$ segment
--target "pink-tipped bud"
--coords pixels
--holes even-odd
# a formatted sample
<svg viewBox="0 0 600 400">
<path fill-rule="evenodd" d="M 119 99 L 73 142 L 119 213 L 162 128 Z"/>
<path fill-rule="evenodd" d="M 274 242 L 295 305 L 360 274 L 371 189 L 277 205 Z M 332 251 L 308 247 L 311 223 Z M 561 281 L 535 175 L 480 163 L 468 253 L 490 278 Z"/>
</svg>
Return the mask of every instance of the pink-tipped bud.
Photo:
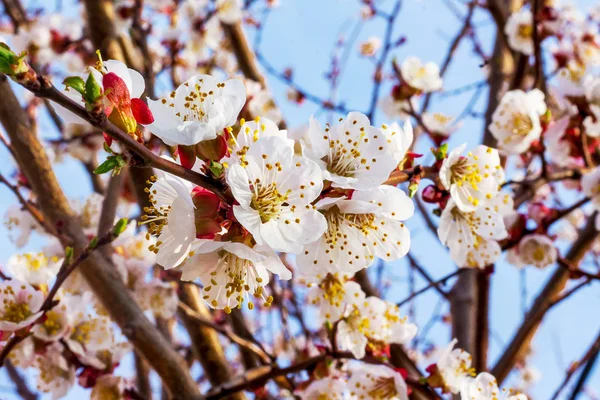
<svg viewBox="0 0 600 400">
<path fill-rule="evenodd" d="M 220 201 L 219 197 L 212 192 L 200 187 L 195 187 L 192 193 L 192 199 L 195 206 L 195 218 L 215 217 L 217 213 L 220 205 Z"/>
<path fill-rule="evenodd" d="M 177 155 L 179 156 L 180 162 L 183 167 L 188 169 L 192 169 L 196 161 L 196 151 L 194 146 L 189 146 L 179 145 L 177 149 Z"/>
<path fill-rule="evenodd" d="M 131 101 L 131 109 L 134 117 L 139 124 L 146 125 L 150 124 L 154 122 L 154 118 L 152 113 L 148 106 L 141 99 L 137 98 L 133 98 Z"/>
<path fill-rule="evenodd" d="M 196 238 L 201 239 L 213 239 L 217 233 L 221 232 L 221 227 L 219 223 L 212 218 L 201 218 L 195 217 L 196 234 Z"/>
<path fill-rule="evenodd" d="M 434 185 L 430 185 L 426 187 L 425 187 L 422 192 L 422 198 L 424 202 L 434 204 L 438 203 L 443 200 L 444 196 L 444 193 L 435 186 Z"/>
<path fill-rule="evenodd" d="M 222 159 L 227 153 L 227 143 L 225 137 L 222 135 L 218 135 L 217 138 L 201 142 L 196 145 L 197 156 L 206 161 L 218 161 Z"/>
</svg>

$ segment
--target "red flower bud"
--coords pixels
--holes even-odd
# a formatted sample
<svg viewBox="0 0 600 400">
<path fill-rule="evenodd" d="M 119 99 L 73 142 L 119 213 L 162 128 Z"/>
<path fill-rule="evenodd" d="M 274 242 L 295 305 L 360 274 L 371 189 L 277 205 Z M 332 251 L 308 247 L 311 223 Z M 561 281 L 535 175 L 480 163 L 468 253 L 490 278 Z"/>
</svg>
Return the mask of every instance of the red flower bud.
<svg viewBox="0 0 600 400">
<path fill-rule="evenodd" d="M 179 156 L 181 165 L 185 168 L 190 169 L 193 167 L 196 161 L 196 151 L 194 146 L 189 146 L 179 145 L 177 149 L 177 155 Z"/>
<path fill-rule="evenodd" d="M 444 198 L 444 193 L 440 190 L 434 185 L 430 185 L 426 187 L 425 187 L 422 192 L 422 198 L 424 202 L 433 204 L 438 203 Z"/>
<path fill-rule="evenodd" d="M 194 204 L 196 208 L 194 213 L 195 213 L 196 218 L 213 217 L 215 216 L 219 208 L 220 204 L 220 200 L 217 195 L 203 188 L 199 187 L 195 187 L 192 193 L 192 199 Z"/>
<path fill-rule="evenodd" d="M 228 150 L 226 139 L 223 135 L 219 135 L 214 139 L 201 142 L 196 145 L 196 150 L 198 157 L 206 161 L 218 161 L 226 155 Z"/>
<path fill-rule="evenodd" d="M 217 233 L 221 232 L 221 227 L 219 223 L 215 221 L 213 217 L 205 218 L 201 218 L 195 217 L 196 235 L 197 239 L 213 239 Z"/>
<path fill-rule="evenodd" d="M 154 117 L 146 103 L 144 103 L 141 99 L 137 98 L 133 98 L 131 101 L 131 109 L 134 117 L 139 124 L 146 125 L 150 124 L 154 121 Z"/>
</svg>

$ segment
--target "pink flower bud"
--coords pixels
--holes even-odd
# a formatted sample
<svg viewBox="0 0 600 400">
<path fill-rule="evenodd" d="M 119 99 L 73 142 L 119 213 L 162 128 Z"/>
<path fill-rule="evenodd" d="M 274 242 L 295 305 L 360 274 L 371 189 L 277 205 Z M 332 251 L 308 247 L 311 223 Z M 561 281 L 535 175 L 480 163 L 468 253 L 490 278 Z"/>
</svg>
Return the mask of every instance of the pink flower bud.
<svg viewBox="0 0 600 400">
<path fill-rule="evenodd" d="M 203 188 L 199 187 L 195 187 L 192 193 L 192 200 L 195 206 L 195 211 L 194 213 L 196 218 L 214 217 L 218 211 L 220 204 L 220 200 L 217 195 Z"/>
</svg>

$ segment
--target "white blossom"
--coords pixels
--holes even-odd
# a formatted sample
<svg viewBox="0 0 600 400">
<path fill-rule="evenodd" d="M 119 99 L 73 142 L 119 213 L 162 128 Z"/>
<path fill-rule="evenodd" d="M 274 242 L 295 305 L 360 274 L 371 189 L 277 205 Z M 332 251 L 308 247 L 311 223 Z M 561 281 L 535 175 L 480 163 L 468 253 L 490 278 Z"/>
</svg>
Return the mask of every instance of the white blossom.
<svg viewBox="0 0 600 400">
<path fill-rule="evenodd" d="M 422 114 L 423 123 L 431 133 L 442 136 L 447 137 L 459 127 L 458 124 L 454 124 L 455 118 L 441 113 L 429 113 L 427 112 Z"/>
<path fill-rule="evenodd" d="M 584 119 L 583 124 L 586 134 L 591 137 L 600 137 L 600 106 L 594 104 L 590 104 L 590 109 L 593 114 L 588 116 Z"/>
<path fill-rule="evenodd" d="M 336 400 L 350 400 L 351 398 L 346 391 L 347 384 L 343 378 L 329 377 L 313 381 L 310 385 L 303 390 L 299 394 L 301 400 L 313 400 L 317 399 Z"/>
<path fill-rule="evenodd" d="M 32 231 L 41 231 L 41 227 L 32 215 L 28 211 L 23 209 L 20 205 L 14 204 L 7 208 L 4 217 L 4 224 L 8 232 L 9 239 L 14 243 L 17 248 L 20 248 L 26 245 L 29 241 Z"/>
<path fill-rule="evenodd" d="M 533 265 L 540 269 L 544 268 L 555 263 L 558 255 L 558 252 L 552 240 L 547 235 L 532 234 L 524 237 L 519 243 L 517 251 L 518 257 L 520 261 L 523 265 Z"/>
<path fill-rule="evenodd" d="M 198 75 L 191 78 L 182 84 L 167 97 L 159 100 L 148 100 L 148 105 L 155 119 L 148 127 L 150 131 L 163 140 L 165 144 L 172 146 L 179 145 L 194 145 L 202 141 L 213 139 L 225 128 L 234 125 L 238 115 L 246 100 L 246 90 L 241 80 L 233 79 L 221 82 L 209 75 Z"/>
<path fill-rule="evenodd" d="M 540 118 L 546 111 L 546 105 L 544 101 L 544 95 L 538 88 L 526 93 L 520 90 L 513 90 L 504 94 L 500 103 L 494 112 L 491 123 L 489 127 L 491 133 L 497 140 L 501 150 L 511 154 L 519 154 L 527 151 L 533 142 L 540 138 L 542 131 Z"/>
<path fill-rule="evenodd" d="M 491 203 L 479 207 L 473 212 L 464 212 L 459 209 L 454 201 L 450 200 L 443 211 L 437 231 L 441 242 L 450 248 L 452 260 L 460 267 L 477 267 L 482 268 L 495 262 L 500 255 L 501 251 L 498 241 L 507 237 L 508 235 L 503 218 L 513 207 L 511 196 L 499 194 Z"/>
<path fill-rule="evenodd" d="M 318 164 L 323 171 L 323 178 L 332 182 L 333 187 L 364 190 L 374 188 L 386 181 L 390 173 L 396 168 L 397 164 L 392 154 L 394 150 L 387 141 L 387 137 L 381 130 L 370 125 L 369 117 L 357 112 L 350 112 L 346 119 L 332 126 L 327 126 L 324 130 L 315 119 L 311 118 L 310 124 L 307 136 L 303 143 L 303 154 Z"/>
<path fill-rule="evenodd" d="M 266 89 L 260 88 L 260 90 L 252 95 L 248 101 L 248 111 L 254 116 L 260 116 L 272 120 L 276 124 L 280 124 L 283 120 L 283 115 L 280 109 L 278 108 L 273 99 L 273 95 Z"/>
<path fill-rule="evenodd" d="M 406 318 L 398 317 L 398 307 L 377 297 L 368 297 L 364 301 L 353 304 L 346 313 L 338 325 L 336 339 L 338 348 L 342 350 L 348 350 L 358 359 L 362 359 L 366 353 L 367 344 L 374 350 L 382 350 L 381 346 L 393 343 L 403 344 L 411 340 L 416 334 L 417 329 L 415 325 L 407 322 Z"/>
<path fill-rule="evenodd" d="M 359 369 L 354 370 L 350 379 L 348 385 L 357 398 L 362 399 L 395 400 L 408 400 L 408 395 L 406 382 L 400 373 L 385 365 L 377 365 L 365 364 Z"/>
<path fill-rule="evenodd" d="M 476 375 L 474 369 L 471 367 L 472 359 L 471 355 L 462 349 L 453 349 L 457 342 L 457 339 L 453 339 L 450 343 L 440 354 L 436 366 L 436 371 L 442 379 L 443 390 L 457 395 L 461 389 L 462 382 L 468 377 Z"/>
<path fill-rule="evenodd" d="M 37 386 L 40 391 L 51 394 L 53 400 L 64 398 L 75 382 L 76 372 L 75 367 L 67 362 L 62 353 L 64 347 L 58 343 L 54 343 L 46 348 L 44 352 L 36 357 L 35 365 L 39 372 L 37 382 Z"/>
<path fill-rule="evenodd" d="M 269 282 L 269 272 L 276 274 L 282 279 L 287 280 L 291 279 L 291 273 L 272 250 L 262 246 L 249 247 L 242 243 L 230 242 L 219 242 L 208 240 L 199 240 L 193 250 L 193 257 L 183 265 L 182 280 L 190 281 L 199 278 L 205 284 L 202 292 L 204 300 L 213 308 L 224 309 L 229 312 L 236 307 L 241 307 L 245 301 L 249 308 L 254 308 L 251 297 L 263 298 L 266 304 L 270 304 L 273 299 L 265 295 L 264 288 Z"/>
<path fill-rule="evenodd" d="M 410 233 L 403 222 L 414 214 L 414 203 L 401 189 L 391 186 L 383 185 L 375 189 L 367 191 L 354 191 L 350 200 L 344 197 L 336 198 L 325 198 L 316 203 L 316 207 L 324 216 L 327 223 L 327 229 L 320 239 L 306 246 L 304 251 L 296 256 L 299 272 L 308 276 L 323 275 L 330 273 L 352 274 L 371 265 L 376 256 L 388 261 L 394 261 L 407 254 L 410 244 Z"/>
<path fill-rule="evenodd" d="M 373 57 L 382 46 L 382 42 L 380 38 L 376 36 L 371 36 L 364 42 L 360 43 L 359 47 L 360 55 L 367 57 Z"/>
<path fill-rule="evenodd" d="M 6 267 L 11 276 L 18 280 L 26 282 L 32 285 L 47 285 L 56 275 L 61 266 L 63 260 L 55 256 L 48 257 L 43 253 L 26 253 L 11 256 L 8 261 Z"/>
<path fill-rule="evenodd" d="M 511 391 L 503 390 L 501 391 L 498 387 L 497 382 L 493 375 L 486 372 L 482 372 L 474 378 L 467 378 L 462 381 L 460 392 L 461 400 L 498 400 L 502 399 L 509 400 L 527 400 L 527 396 Z"/>
<path fill-rule="evenodd" d="M 514 50 L 527 55 L 531 55 L 533 52 L 533 16 L 531 11 L 527 9 L 522 9 L 511 14 L 506 22 L 504 31 L 508 39 L 509 46 Z"/>
<path fill-rule="evenodd" d="M 194 205 L 191 194 L 193 188 L 192 184 L 187 181 L 170 174 L 156 171 L 157 176 L 152 178 L 152 184 L 149 189 L 149 197 L 152 207 L 145 210 L 148 214 L 141 217 L 144 224 L 148 224 L 148 232 L 159 236 L 155 245 L 150 245 L 149 249 L 156 253 L 156 262 L 167 269 L 173 268 L 180 264 L 188 257 L 192 244 L 196 239 L 196 232 L 194 212 Z"/>
<path fill-rule="evenodd" d="M 381 130 L 387 139 L 389 152 L 391 153 L 397 163 L 400 163 L 405 157 L 413 142 L 414 134 L 410 120 L 407 119 L 402 128 L 395 122 L 389 125 L 385 124 L 382 125 Z"/>
<path fill-rule="evenodd" d="M 409 86 L 425 93 L 437 91 L 441 89 L 442 85 L 442 79 L 440 75 L 439 67 L 433 62 L 424 63 L 417 57 L 409 57 L 404 60 L 400 67 L 402 78 Z"/>
<path fill-rule="evenodd" d="M 307 294 L 307 302 L 318 307 L 319 316 L 322 320 L 334 322 L 341 318 L 348 307 L 364 300 L 365 296 L 359 284 L 353 281 L 348 281 L 346 276 L 341 276 L 337 274 L 329 274 L 313 283 L 308 284 L 309 290 Z"/>
<path fill-rule="evenodd" d="M 16 331 L 29 325 L 36 321 L 43 313 L 39 311 L 44 299 L 43 293 L 34 289 L 28 283 L 13 279 L 0 282 L 0 294 L 2 298 L 0 305 L 0 331 L 11 332 Z"/>
<path fill-rule="evenodd" d="M 274 136 L 287 139 L 289 133 L 285 130 L 279 130 L 275 122 L 267 118 L 257 117 L 251 121 L 240 120 L 240 127 L 237 135 L 230 134 L 228 141 L 229 154 L 220 161 L 227 166 L 237 163 L 241 163 L 248 151 L 260 138 Z M 294 141 L 290 139 L 286 141 L 290 146 L 294 147 Z"/>
<path fill-rule="evenodd" d="M 450 191 L 452 198 L 460 210 L 467 212 L 474 211 L 478 206 L 483 205 L 493 199 L 498 192 L 498 187 L 504 178 L 498 151 L 487 146 L 479 145 L 473 152 L 469 152 L 466 157 L 461 155 L 467 144 L 463 144 L 449 153 L 448 157 L 444 160 L 439 172 L 440 180 L 446 190 Z"/>
<path fill-rule="evenodd" d="M 243 13 L 243 7 L 244 5 L 243 0 L 217 0 L 216 3 L 217 14 L 220 20 L 225 23 L 229 24 L 233 24 L 241 20 Z"/>
<path fill-rule="evenodd" d="M 251 147 L 239 164 L 232 164 L 227 175 L 227 181 L 239 205 L 234 205 L 233 209 L 235 217 L 253 236 L 259 245 L 266 244 L 275 250 L 295 253 L 299 253 L 303 245 L 316 241 L 326 229 L 326 219 L 310 204 L 321 193 L 323 180 L 319 166 L 307 158 L 294 156 L 294 150 L 285 139 L 275 136 L 261 138 Z"/>
</svg>

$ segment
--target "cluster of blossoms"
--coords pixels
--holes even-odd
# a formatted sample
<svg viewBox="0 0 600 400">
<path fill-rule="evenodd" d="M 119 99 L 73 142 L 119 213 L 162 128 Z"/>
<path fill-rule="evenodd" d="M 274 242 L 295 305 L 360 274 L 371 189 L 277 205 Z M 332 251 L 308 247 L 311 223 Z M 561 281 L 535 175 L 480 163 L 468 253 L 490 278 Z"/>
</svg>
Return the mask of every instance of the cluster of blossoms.
<svg viewBox="0 0 600 400">
<path fill-rule="evenodd" d="M 267 89 L 257 82 L 214 77 L 237 75 L 238 65 L 223 32 L 246 17 L 242 0 L 144 1 L 142 13 L 151 10 L 166 20 L 157 26 L 162 42 L 153 43 L 152 24 L 135 16 L 137 1 L 119 0 L 114 3 L 120 33 L 140 28 L 147 32 L 153 71 L 171 67 L 173 90 L 160 99 L 143 98 L 147 83 L 141 74 L 118 60 L 99 60 L 93 68 L 94 52 L 80 25 L 53 17 L 36 19 L 8 40 L 16 49 L 27 50 L 36 66 L 43 68 L 59 57 L 76 76 L 65 79 L 65 94 L 88 111 L 99 114 L 136 141 L 176 163 L 210 183 L 215 192 L 158 169 L 146 183 L 148 207 L 112 241 L 107 254 L 134 299 L 154 320 L 173 320 L 178 307 L 178 281 L 194 282 L 217 320 L 236 309 L 262 310 L 276 302 L 273 279 L 298 281 L 307 284 L 306 301 L 315 308 L 323 346 L 305 342 L 305 348 L 337 361 L 315 371 L 295 394 L 304 399 L 353 399 L 407 400 L 413 382 L 386 362 L 391 345 L 409 345 L 418 331 L 393 302 L 365 294 L 354 275 L 374 265 L 377 259 L 393 263 L 408 254 L 412 237 L 405 223 L 414 215 L 413 197 L 422 178 L 433 181 L 419 195 L 424 202 L 435 205 L 439 220 L 437 235 L 458 268 L 485 268 L 497 262 L 505 249 L 509 263 L 543 269 L 560 258 L 554 241 L 576 233 L 551 234 L 550 227 L 561 210 L 548 206 L 552 190 L 548 185 L 538 188 L 526 211 L 507 189 L 532 186 L 552 174 L 575 170 L 577 175 L 563 186 L 581 191 L 597 213 L 596 228 L 600 230 L 600 167 L 594 167 L 600 138 L 600 78 L 595 70 L 600 64 L 599 18 L 584 18 L 568 6 L 545 6 L 535 17 L 527 7 L 510 15 L 504 28 L 511 50 L 533 57 L 536 46 L 554 36 L 559 40 L 552 52 L 556 65 L 555 87 L 528 90 L 512 89 L 503 94 L 487 128 L 499 148 L 461 145 L 449 151 L 446 142 L 459 125 L 453 117 L 437 112 L 417 113 L 418 101 L 442 90 L 443 82 L 438 65 L 409 56 L 394 70 L 398 82 L 378 105 L 390 119 L 407 119 L 402 126 L 395 122 L 376 127 L 366 115 L 356 111 L 323 126 L 314 116 L 300 133 L 280 129 L 284 118 Z M 59 399 L 76 383 L 92 390 L 92 398 L 125 398 L 133 383 L 114 372 L 130 349 L 78 270 L 71 274 L 47 307 L 44 302 L 70 256 L 26 209 L 14 205 L 4 217 L 15 246 L 24 247 L 33 232 L 48 239 L 43 251 L 12 255 L 2 272 L 0 315 L 0 342 L 20 338 L 9 357 L 16 366 L 36 369 L 39 389 Z M 526 400 L 525 394 L 501 389 L 490 373 L 475 373 L 470 355 L 451 342 L 428 369 L 428 376 L 418 383 L 467 400 Z M 92 167 L 98 150 L 105 149 L 115 174 L 128 162 L 129 150 L 56 103 L 55 110 L 65 123 L 63 139 L 52 142 L 57 163 L 65 152 Z M 97 235 L 103 197 L 97 194 L 73 206 L 90 241 Z M 434 164 L 428 167 L 414 166 L 412 117 L 433 143 Z M 384 44 L 373 36 L 358 46 L 362 57 L 375 58 Z M 533 172 L 526 182 L 506 181 L 505 169 L 526 167 Z M 366 1 L 362 18 L 372 18 L 375 8 Z M 121 198 L 132 200 L 131 188 L 124 187 Z M 304 96 L 297 91 L 289 97 L 300 104 Z M 395 182 L 404 175 L 408 193 Z M 531 371 L 523 371 L 523 382 L 533 380 Z M 572 231 L 582 221 L 573 214 Z M 131 210 L 118 210 L 121 215 L 132 215 Z"/>
<path fill-rule="evenodd" d="M 220 177 L 230 189 L 235 204 L 228 204 L 214 194 L 167 173 L 158 173 L 148 190 L 152 204 L 143 218 L 158 241 L 150 248 L 157 253 L 157 262 L 167 269 L 178 268 L 185 280 L 201 279 L 205 285 L 204 296 L 210 306 L 228 310 L 248 302 L 249 307 L 254 307 L 251 297 L 263 298 L 268 305 L 271 297 L 265 297 L 263 288 L 269 281 L 269 271 L 284 279 L 291 279 L 291 271 L 285 268 L 274 252 L 296 254 L 297 274 L 308 276 L 325 276 L 329 273 L 352 274 L 371 265 L 377 257 L 392 261 L 406 255 L 410 244 L 410 235 L 403 222 L 413 214 L 413 201 L 400 189 L 384 183 L 404 159 L 412 140 L 410 124 L 401 129 L 397 124 L 380 128 L 372 127 L 367 117 L 359 113 L 351 113 L 335 125 L 323 127 L 313 119 L 304 136 L 295 142 L 271 120 L 258 117 L 251 121 L 237 118 L 246 101 L 246 90 L 240 80 L 219 81 L 208 75 L 191 77 L 166 98 L 148 103 L 156 120 L 148 128 L 168 145 L 177 146 L 177 155 L 183 166 L 211 174 L 219 165 Z"/>
<path fill-rule="evenodd" d="M 33 368 L 37 370 L 37 386 L 40 391 L 51 394 L 53 398 L 63 398 L 77 381 L 81 387 L 93 387 L 92 399 L 103 399 L 103 391 L 123 394 L 134 383 L 113 375 L 121 359 L 132 350 L 130 345 L 122 340 L 119 330 L 106 315 L 106 311 L 92 294 L 91 289 L 77 270 L 71 274 L 59 289 L 53 300 L 55 305 L 42 311 L 41 307 L 64 262 L 64 252 L 56 238 L 47 236 L 44 231 L 27 212 L 15 206 L 9 209 L 5 216 L 6 223 L 13 235 L 15 246 L 22 247 L 28 243 L 33 232 L 48 242 L 41 252 L 17 254 L 9 259 L 3 271 L 9 279 L 0 283 L 2 298 L 0 314 L 0 330 L 3 341 L 18 336 L 24 339 L 9 353 L 9 360 L 21 369 Z M 154 275 L 155 254 L 148 250 L 148 242 L 143 232 L 136 232 L 136 222 L 132 221 L 112 243 L 112 259 L 119 275 L 141 307 L 156 318 L 173 318 L 178 302 L 175 285 Z M 91 239 L 97 234 L 102 201 L 102 195 L 94 194 L 84 201 L 72 203 L 86 233 Z"/>
</svg>

